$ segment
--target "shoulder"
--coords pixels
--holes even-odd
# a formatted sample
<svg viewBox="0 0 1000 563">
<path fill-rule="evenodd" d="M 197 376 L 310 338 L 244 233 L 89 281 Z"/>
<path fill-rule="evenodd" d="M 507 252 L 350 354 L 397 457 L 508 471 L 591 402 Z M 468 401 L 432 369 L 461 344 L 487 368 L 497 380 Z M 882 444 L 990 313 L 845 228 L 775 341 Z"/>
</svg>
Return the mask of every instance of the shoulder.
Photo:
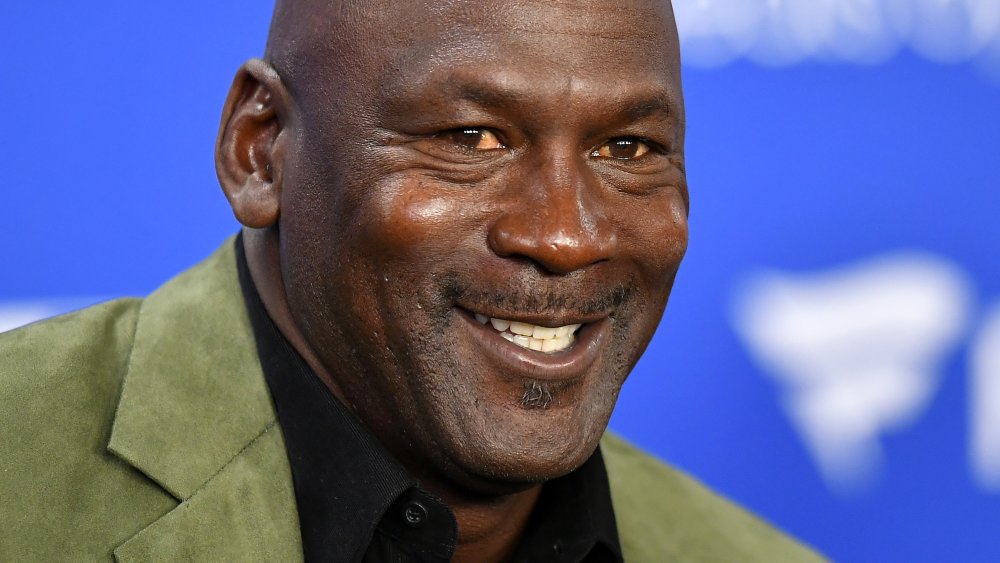
<svg viewBox="0 0 1000 563">
<path fill-rule="evenodd" d="M 601 441 L 601 448 L 607 470 L 625 561 L 763 561 L 824 561 L 822 557 L 747 511 L 715 493 L 691 477 L 665 464 L 610 433 Z"/>
<path fill-rule="evenodd" d="M 132 345 L 140 301 L 135 299 L 122 299 L 108 302 L 79 311 L 28 325 L 0 335 L 0 434 L 6 460 L 12 463 L 4 468 L 9 478 L 11 470 L 34 482 L 34 477 L 67 465 L 79 455 L 101 456 L 106 442 Z M 3 482 L 16 483 L 16 479 Z"/>
<path fill-rule="evenodd" d="M 13 422 L 31 420 L 33 402 L 49 405 L 52 411 L 57 404 L 79 403 L 78 407 L 85 407 L 100 395 L 116 395 L 131 346 L 141 301 L 137 299 L 121 299 L 100 304 L 86 309 L 31 324 L 0 335 L 0 401 L 7 406 L 0 411 L 0 416 L 11 416 L 14 411 L 21 411 Z M 49 416 L 60 416 L 64 413 L 50 412 Z"/>
<path fill-rule="evenodd" d="M 175 360 L 184 357 L 184 345 L 197 336 L 192 334 L 191 322 L 183 322 L 194 316 L 208 317 L 242 314 L 241 308 L 214 306 L 220 303 L 230 303 L 238 290 L 233 243 L 231 237 L 211 257 L 169 281 L 146 299 L 130 298 L 113 300 L 78 311 L 38 322 L 0 334 L 0 404 L 20 404 L 24 401 L 35 401 L 53 405 L 71 401 L 79 402 L 81 407 L 100 408 L 102 404 L 93 393 L 107 395 L 116 401 L 139 333 L 153 334 L 147 345 L 159 354 Z M 10 409 L 3 409 L 0 416 L 10 415 Z"/>
<path fill-rule="evenodd" d="M 155 489 L 148 487 L 136 472 L 105 452 L 133 339 L 141 300 L 123 298 L 0 334 L 0 499 L 0 521 L 0 560 L 56 560 L 71 552 L 83 559 L 108 558 L 112 546 L 137 530 L 138 520 L 166 510 L 171 500 Z M 147 500 L 145 513 L 127 502 L 139 498 Z"/>
</svg>

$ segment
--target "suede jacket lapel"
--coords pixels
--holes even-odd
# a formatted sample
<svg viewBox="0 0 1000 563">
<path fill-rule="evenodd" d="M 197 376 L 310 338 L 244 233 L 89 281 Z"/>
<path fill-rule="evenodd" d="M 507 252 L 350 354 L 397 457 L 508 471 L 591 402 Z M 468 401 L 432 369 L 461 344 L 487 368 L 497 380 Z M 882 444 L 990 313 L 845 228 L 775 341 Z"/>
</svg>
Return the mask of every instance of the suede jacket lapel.
<svg viewBox="0 0 1000 563">
<path fill-rule="evenodd" d="M 284 445 L 258 358 L 237 275 L 232 238 L 208 259 L 164 285 L 143 302 L 139 314 L 135 337 L 108 450 L 149 477 L 181 502 L 176 508 L 115 549 L 117 561 L 301 561 L 300 536 L 292 483 Z"/>
</svg>

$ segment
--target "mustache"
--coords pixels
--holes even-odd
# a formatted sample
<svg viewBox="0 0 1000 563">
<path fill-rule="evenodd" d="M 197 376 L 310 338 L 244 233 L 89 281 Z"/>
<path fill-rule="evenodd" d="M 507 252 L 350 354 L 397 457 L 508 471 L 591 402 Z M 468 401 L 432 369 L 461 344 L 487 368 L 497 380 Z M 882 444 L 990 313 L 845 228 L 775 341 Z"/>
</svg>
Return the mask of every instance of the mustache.
<svg viewBox="0 0 1000 563">
<path fill-rule="evenodd" d="M 637 289 L 634 283 L 619 283 L 610 287 L 566 287 L 566 283 L 552 284 L 536 284 L 529 289 L 522 283 L 512 284 L 508 286 L 487 289 L 469 284 L 459 284 L 457 280 L 448 280 L 445 286 L 447 298 L 453 302 L 472 303 L 484 306 L 496 311 L 513 311 L 543 315 L 568 312 L 584 315 L 600 314 L 616 309 L 629 300 Z"/>
</svg>

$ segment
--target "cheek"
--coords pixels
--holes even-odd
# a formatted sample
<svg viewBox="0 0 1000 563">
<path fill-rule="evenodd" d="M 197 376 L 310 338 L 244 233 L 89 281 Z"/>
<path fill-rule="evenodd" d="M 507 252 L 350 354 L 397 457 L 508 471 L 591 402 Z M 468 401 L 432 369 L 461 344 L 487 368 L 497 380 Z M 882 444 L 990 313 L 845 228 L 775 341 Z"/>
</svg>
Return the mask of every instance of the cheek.
<svg viewBox="0 0 1000 563">
<path fill-rule="evenodd" d="M 687 248 L 688 240 L 688 223 L 685 205 L 680 195 L 672 195 L 662 199 L 638 201 L 639 205 L 629 208 L 620 223 L 622 239 L 642 273 L 642 277 L 652 291 L 668 291 Z"/>
<path fill-rule="evenodd" d="M 356 246 L 364 249 L 364 255 L 354 257 L 365 265 L 375 287 L 372 298 L 385 313 L 386 332 L 395 334 L 391 327 L 406 325 L 406 331 L 413 332 L 413 323 L 430 323 L 434 326 L 416 327 L 420 330 L 436 330 L 447 321 L 453 307 L 448 298 L 451 279 L 465 277 L 462 269 L 474 262 L 472 249 L 477 238 L 484 238 L 475 206 L 454 194 L 444 193 L 418 181 L 393 182 L 391 176 L 369 189 L 356 217 Z"/>
<path fill-rule="evenodd" d="M 444 239 L 450 238 L 449 227 L 455 223 L 455 216 L 460 213 L 453 200 L 443 197 L 429 197 L 406 190 L 385 197 L 380 203 L 379 218 L 373 222 L 378 237 L 389 252 L 406 255 L 415 252 L 421 253 L 442 245 Z"/>
<path fill-rule="evenodd" d="M 370 195 L 358 222 L 364 237 L 374 243 L 381 259 L 394 263 L 400 269 L 426 273 L 453 262 L 457 253 L 474 241 L 478 233 L 482 239 L 478 209 L 473 202 L 468 201 L 467 193 L 445 193 L 419 180 L 402 178 L 397 181 L 387 177 Z"/>
</svg>

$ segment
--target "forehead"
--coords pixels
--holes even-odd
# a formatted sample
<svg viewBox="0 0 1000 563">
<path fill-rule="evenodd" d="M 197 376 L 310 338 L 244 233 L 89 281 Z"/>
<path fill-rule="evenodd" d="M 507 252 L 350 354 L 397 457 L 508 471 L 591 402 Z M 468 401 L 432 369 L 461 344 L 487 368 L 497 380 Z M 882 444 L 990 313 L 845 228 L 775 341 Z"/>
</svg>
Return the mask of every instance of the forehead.
<svg viewBox="0 0 1000 563">
<path fill-rule="evenodd" d="M 562 39 L 578 40 L 588 38 L 593 42 L 644 42 L 651 46 L 669 34 L 665 28 L 668 23 L 672 26 L 672 13 L 667 0 L 620 0 L 613 2 L 593 0 L 455 0 L 436 2 L 412 0 L 394 3 L 390 9 L 376 9 L 374 3 L 366 4 L 367 13 L 358 12 L 362 18 L 381 25 L 386 35 L 405 43 L 456 34 L 469 38 L 477 35 L 508 36 L 520 37 L 527 40 L 549 40 L 554 43 Z"/>
<path fill-rule="evenodd" d="M 480 74 L 494 83 L 506 83 L 515 87 L 518 80 L 542 89 L 547 85 L 569 91 L 599 88 L 611 94 L 611 90 L 650 89 L 652 84 L 679 97 L 680 83 L 677 38 L 669 2 L 653 0 L 625 0 L 613 2 L 590 0 L 452 0 L 435 2 L 399 1 L 377 7 L 380 2 L 360 2 L 343 21 L 350 29 L 339 35 L 350 42 L 336 48 L 335 60 L 346 63 L 341 72 L 354 75 L 352 82 L 376 82 L 372 86 L 383 95 L 412 88 L 416 83 L 449 82 L 452 76 Z"/>
</svg>

